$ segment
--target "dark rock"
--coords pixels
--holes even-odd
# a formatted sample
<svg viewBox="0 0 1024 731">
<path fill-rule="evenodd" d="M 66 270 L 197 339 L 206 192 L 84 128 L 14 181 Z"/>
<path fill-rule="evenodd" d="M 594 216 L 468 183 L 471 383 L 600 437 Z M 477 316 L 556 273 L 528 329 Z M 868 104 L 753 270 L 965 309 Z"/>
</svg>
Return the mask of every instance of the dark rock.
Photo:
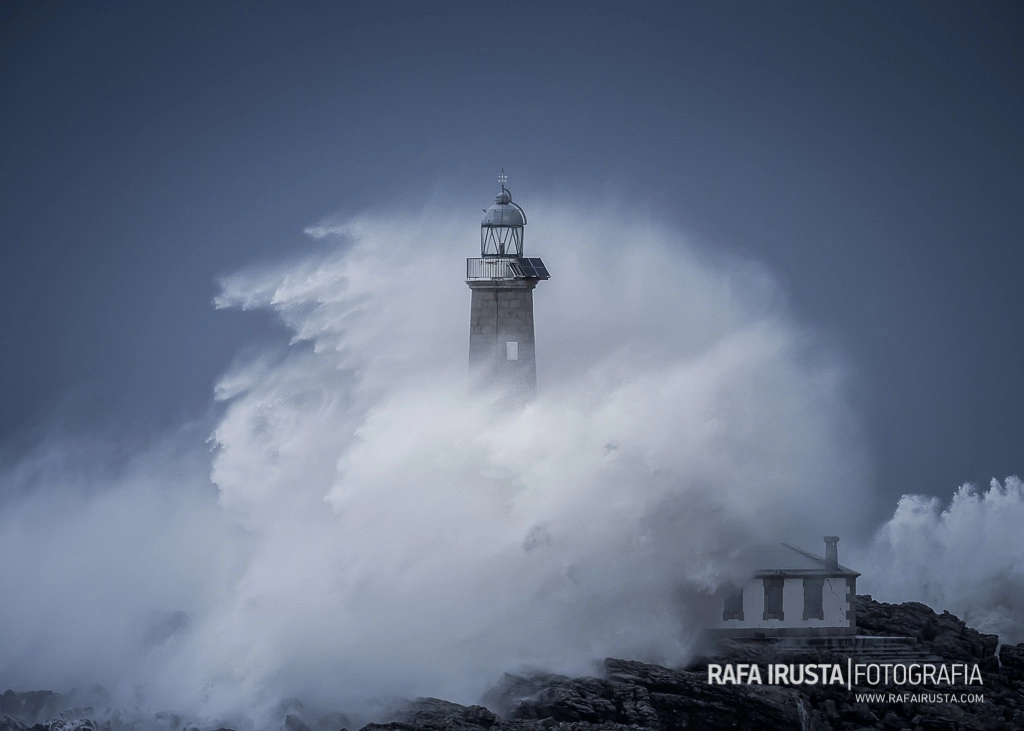
<svg viewBox="0 0 1024 731">
<path fill-rule="evenodd" d="M 97 731 L 97 726 L 94 721 L 87 719 L 78 719 L 72 720 L 58 719 L 35 725 L 31 727 L 30 731 Z"/>
<path fill-rule="evenodd" d="M 874 601 L 869 595 L 857 596 L 857 618 L 858 632 L 865 635 L 900 636 L 913 637 L 931 652 L 951 662 L 977 663 L 992 669 L 998 665 L 992 663 L 998 643 L 997 635 L 979 633 L 948 612 L 938 614 L 928 606 L 917 602 L 894 604 Z"/>
<path fill-rule="evenodd" d="M 845 661 L 842 650 L 813 647 L 788 648 L 770 643 L 734 643 L 724 649 L 725 655 L 696 661 L 689 669 L 672 669 L 631 660 L 607 659 L 592 676 L 575 678 L 545 673 L 506 675 L 484 698 L 485 705 L 465 706 L 434 698 L 421 698 L 407 705 L 390 723 L 369 724 L 362 731 L 678 731 L 700 729 L 835 731 L 861 729 L 932 731 L 1012 731 L 1024 729 L 1024 644 L 998 647 L 996 636 L 976 632 L 950 613 L 937 613 L 921 603 L 887 604 L 862 595 L 858 600 L 858 622 L 864 635 L 916 637 L 915 653 L 980 667 L 984 685 L 941 689 L 948 692 L 984 693 L 983 703 L 936 702 L 913 700 L 889 703 L 859 703 L 845 686 L 808 686 L 708 685 L 706 663 L 727 661 L 811 663 Z M 123 731 L 128 728 L 144 731 L 108 708 L 103 711 L 104 727 L 97 728 L 93 708 L 72 708 L 71 698 L 48 692 L 16 693 L 9 691 L 0 697 L 0 731 Z M 313 731 L 303 718 L 304 709 L 299 701 L 290 698 L 279 705 L 284 731 Z M 338 714 L 318 720 L 317 730 L 351 727 L 347 717 Z M 159 714 L 153 717 L 165 729 L 183 728 L 188 721 L 172 714 Z M 913 688 L 876 687 L 870 691 L 914 692 Z"/>
<path fill-rule="evenodd" d="M 68 705 L 67 699 L 63 695 L 49 691 L 38 691 L 16 692 L 8 690 L 0 696 L 0 715 L 8 715 L 28 724 L 36 723 L 39 719 L 56 718 Z"/>
<path fill-rule="evenodd" d="M 607 659 L 602 678 L 570 678 L 554 675 L 517 676 L 507 675 L 488 698 L 506 710 L 508 721 L 498 722 L 501 729 L 510 724 L 519 729 L 546 728 L 553 724 L 574 729 L 619 728 L 680 729 L 684 728 L 801 729 L 801 711 L 796 693 L 785 689 L 754 686 L 709 686 L 703 673 L 670 669 L 634 661 Z"/>
<path fill-rule="evenodd" d="M 1007 680 L 1024 683 L 1024 643 L 1021 644 L 1008 646 L 1004 645 L 1001 647 L 998 655 L 1001 667 L 1000 672 Z"/>
<path fill-rule="evenodd" d="M 893 711 L 889 711 L 882 717 L 882 728 L 886 729 L 886 731 L 900 731 L 904 726 L 903 721 Z"/>
<path fill-rule="evenodd" d="M 24 731 L 27 729 L 26 725 L 14 717 L 4 714 L 0 714 L 0 731 Z"/>
<path fill-rule="evenodd" d="M 292 714 L 287 714 L 283 725 L 282 726 L 282 731 L 313 731 L 308 725 L 303 722 L 299 716 Z"/>
<path fill-rule="evenodd" d="M 498 720 L 496 714 L 481 706 L 465 706 L 434 698 L 421 698 L 413 702 L 397 720 L 390 723 L 380 724 L 370 724 L 364 727 L 364 731 L 397 731 L 413 729 L 421 729 L 425 731 L 473 731 L 481 729 L 490 729 Z"/>
</svg>

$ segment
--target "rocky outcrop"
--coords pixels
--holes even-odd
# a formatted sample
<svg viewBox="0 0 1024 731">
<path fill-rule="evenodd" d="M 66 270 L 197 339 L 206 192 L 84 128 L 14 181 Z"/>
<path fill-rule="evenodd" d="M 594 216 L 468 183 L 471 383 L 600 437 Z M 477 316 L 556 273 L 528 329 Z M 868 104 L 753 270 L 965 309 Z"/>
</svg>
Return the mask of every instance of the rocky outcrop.
<svg viewBox="0 0 1024 731">
<path fill-rule="evenodd" d="M 999 648 L 998 658 L 1000 665 L 1000 675 L 1009 682 L 1014 682 L 1024 685 L 1024 644 L 1020 644 L 1013 646 L 1003 646 Z"/>
<path fill-rule="evenodd" d="M 507 718 L 519 727 L 548 728 L 552 723 L 573 724 L 574 728 L 585 729 L 599 726 L 659 729 L 710 728 L 756 729 L 775 728 L 800 728 L 801 710 L 799 699 L 771 687 L 707 685 L 705 673 L 669 669 L 634 661 L 607 659 L 602 678 L 570 678 L 551 676 L 528 678 L 507 675 L 487 700 L 506 709 Z"/>
<path fill-rule="evenodd" d="M 485 699 L 489 705 L 501 710 L 501 716 L 482 706 L 463 706 L 433 699 L 420 699 L 396 722 L 366 726 L 362 731 L 527 731 L 535 729 L 558 729 L 562 731 L 621 731 L 641 729 L 726 728 L 755 731 L 766 729 L 801 729 L 801 711 L 798 700 L 769 688 L 708 686 L 700 673 L 674 670 L 632 661 L 610 659 L 605 661 L 603 677 L 572 678 L 554 675 L 506 675 Z"/>
<path fill-rule="evenodd" d="M 506 676 L 484 699 L 486 707 L 465 707 L 434 700 L 420 701 L 394 723 L 373 725 L 368 731 L 597 731 L 711 729 L 796 729 L 816 731 L 866 729 L 928 731 L 1018 731 L 1024 728 L 1024 645 L 998 647 L 998 638 L 975 631 L 950 613 L 937 613 L 921 603 L 885 604 L 864 596 L 858 597 L 858 622 L 865 635 L 914 638 L 921 657 L 940 657 L 944 663 L 978 664 L 984 685 L 955 685 L 938 689 L 945 694 L 984 694 L 983 703 L 927 698 L 897 702 L 856 702 L 857 690 L 915 696 L 936 695 L 932 692 L 908 693 L 908 688 L 889 685 L 849 689 L 844 685 L 757 686 L 707 684 L 708 662 L 810 663 L 844 661 L 842 648 L 813 648 L 760 644 L 741 644 L 722 649 L 722 655 L 702 658 L 686 669 L 672 669 L 631 661 L 607 659 L 599 677 L 571 678 L 556 675 Z"/>
<path fill-rule="evenodd" d="M 940 656 L 944 662 L 978 664 L 984 685 L 956 685 L 940 689 L 945 693 L 984 694 L 983 702 L 924 699 L 857 702 L 856 691 L 906 693 L 907 687 L 881 686 L 849 689 L 844 685 L 712 685 L 707 682 L 707 663 L 728 661 L 801 663 L 834 662 L 842 656 L 842 649 L 812 649 L 770 644 L 723 648 L 724 655 L 703 658 L 686 669 L 672 669 L 630 660 L 607 659 L 596 677 L 573 678 L 548 674 L 506 675 L 483 699 L 484 705 L 465 706 L 429 697 L 410 703 L 389 722 L 366 725 L 361 731 L 678 731 L 685 729 L 787 730 L 822 731 L 863 729 L 929 731 L 1016 731 L 1024 728 L 1024 644 L 999 647 L 996 636 L 979 633 L 948 613 L 937 614 L 922 603 L 886 604 L 858 596 L 858 623 L 864 635 L 914 637 L 923 657 Z M 51 693 L 6 693 L 0 701 L 0 731 L 119 731 L 110 724 L 59 716 L 62 697 Z M 340 728 L 342 716 L 312 722 L 302 719 L 300 704 L 286 708 L 280 727 L 284 731 Z M 187 731 L 188 723 L 169 723 L 166 715 L 149 726 L 136 722 L 132 729 L 156 728 Z"/>
<path fill-rule="evenodd" d="M 25 723 L 33 724 L 38 720 L 55 718 L 66 709 L 69 703 L 68 699 L 63 695 L 48 691 L 33 691 L 18 693 L 9 690 L 0 695 L 0 731 L 6 731 L 4 723 L 11 723 L 15 720 Z M 4 721 L 5 717 L 12 720 Z"/>
<path fill-rule="evenodd" d="M 55 719 L 29 726 L 16 718 L 5 715 L 0 715 L 0 731 L 98 731 L 98 727 L 94 721 L 86 719 L 71 720 Z"/>
<path fill-rule="evenodd" d="M 432 731 L 478 731 L 491 728 L 498 724 L 499 720 L 496 714 L 484 707 L 476 705 L 466 706 L 434 698 L 422 698 L 411 703 L 409 707 L 399 715 L 398 720 L 388 723 L 376 723 L 365 726 L 361 731 L 401 731 L 409 729 L 420 729 Z"/>
<path fill-rule="evenodd" d="M 984 670 L 997 671 L 999 664 L 995 657 L 998 644 L 998 636 L 989 634 L 983 634 L 969 627 L 962 621 L 948 612 L 937 613 L 926 605 L 915 602 L 892 604 L 874 601 L 870 595 L 858 596 L 858 612 L 857 616 L 858 632 L 865 635 L 904 636 L 916 638 L 921 645 L 950 662 L 976 662 L 982 665 Z"/>
</svg>

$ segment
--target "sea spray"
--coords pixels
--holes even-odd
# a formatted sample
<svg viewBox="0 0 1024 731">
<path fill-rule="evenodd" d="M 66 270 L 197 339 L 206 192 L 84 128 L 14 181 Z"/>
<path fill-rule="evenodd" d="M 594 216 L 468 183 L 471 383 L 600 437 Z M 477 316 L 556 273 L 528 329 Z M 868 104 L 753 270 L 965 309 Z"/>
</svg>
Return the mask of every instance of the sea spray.
<svg viewBox="0 0 1024 731">
<path fill-rule="evenodd" d="M 469 292 L 462 280 L 463 261 L 476 248 L 475 224 L 430 213 L 361 217 L 312 227 L 323 248 L 300 261 L 265 264 L 224 278 L 217 306 L 273 309 L 292 333 L 291 341 L 241 360 L 222 378 L 216 393 L 224 411 L 207 444 L 173 444 L 181 450 L 209 450 L 206 470 L 172 471 L 165 460 L 138 454 L 135 471 L 64 502 L 58 474 L 0 515 L 0 543 L 9 547 L 33 536 L 11 587 L 20 600 L 4 605 L 0 641 L 20 651 L 0 659 L 0 683 L 15 687 L 105 683 L 119 703 L 213 719 L 248 717 L 256 726 L 291 696 L 313 707 L 375 717 L 390 697 L 428 695 L 472 703 L 502 672 L 524 666 L 578 674 L 608 655 L 677 663 L 687 657 L 713 590 L 740 575 L 733 559 L 744 545 L 783 538 L 813 546 L 823 532 L 850 533 L 863 518 L 865 462 L 857 422 L 843 390 L 843 367 L 791 318 L 771 277 L 758 265 L 697 253 L 679 233 L 648 222 L 570 205 L 531 209 L 531 237 L 541 239 L 552 279 L 536 299 L 539 388 L 536 400 L 516 412 L 495 408 L 489 391 L 469 386 L 466 363 Z"/>
</svg>

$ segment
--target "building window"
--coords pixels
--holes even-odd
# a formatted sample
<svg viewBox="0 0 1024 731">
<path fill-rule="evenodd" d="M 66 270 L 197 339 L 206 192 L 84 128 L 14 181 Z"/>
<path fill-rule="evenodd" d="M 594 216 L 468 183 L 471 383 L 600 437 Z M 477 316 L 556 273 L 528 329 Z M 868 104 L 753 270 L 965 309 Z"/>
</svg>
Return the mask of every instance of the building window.
<svg viewBox="0 0 1024 731">
<path fill-rule="evenodd" d="M 732 590 L 726 594 L 725 599 L 723 615 L 723 620 L 738 620 L 742 621 L 744 619 L 743 604 L 743 591 L 741 587 L 740 589 Z"/>
<path fill-rule="evenodd" d="M 518 342 L 506 342 L 506 359 L 512 361 L 516 361 L 519 359 L 518 354 Z"/>
<path fill-rule="evenodd" d="M 813 618 L 820 619 L 824 619 L 823 610 L 823 578 L 803 578 L 804 603 L 803 618 L 805 620 Z"/>
<path fill-rule="evenodd" d="M 784 578 L 763 578 L 764 592 L 764 607 L 763 620 L 773 619 L 784 620 L 783 599 Z"/>
</svg>

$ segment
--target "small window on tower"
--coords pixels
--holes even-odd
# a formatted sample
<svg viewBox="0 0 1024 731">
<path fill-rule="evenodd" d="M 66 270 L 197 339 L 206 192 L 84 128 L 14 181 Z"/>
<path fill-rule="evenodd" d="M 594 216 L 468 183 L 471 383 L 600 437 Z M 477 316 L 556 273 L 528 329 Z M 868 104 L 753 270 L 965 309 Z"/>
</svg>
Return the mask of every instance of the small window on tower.
<svg viewBox="0 0 1024 731">
<path fill-rule="evenodd" d="M 515 361 L 519 359 L 518 356 L 518 342 L 506 342 L 506 356 L 507 360 Z"/>
</svg>

